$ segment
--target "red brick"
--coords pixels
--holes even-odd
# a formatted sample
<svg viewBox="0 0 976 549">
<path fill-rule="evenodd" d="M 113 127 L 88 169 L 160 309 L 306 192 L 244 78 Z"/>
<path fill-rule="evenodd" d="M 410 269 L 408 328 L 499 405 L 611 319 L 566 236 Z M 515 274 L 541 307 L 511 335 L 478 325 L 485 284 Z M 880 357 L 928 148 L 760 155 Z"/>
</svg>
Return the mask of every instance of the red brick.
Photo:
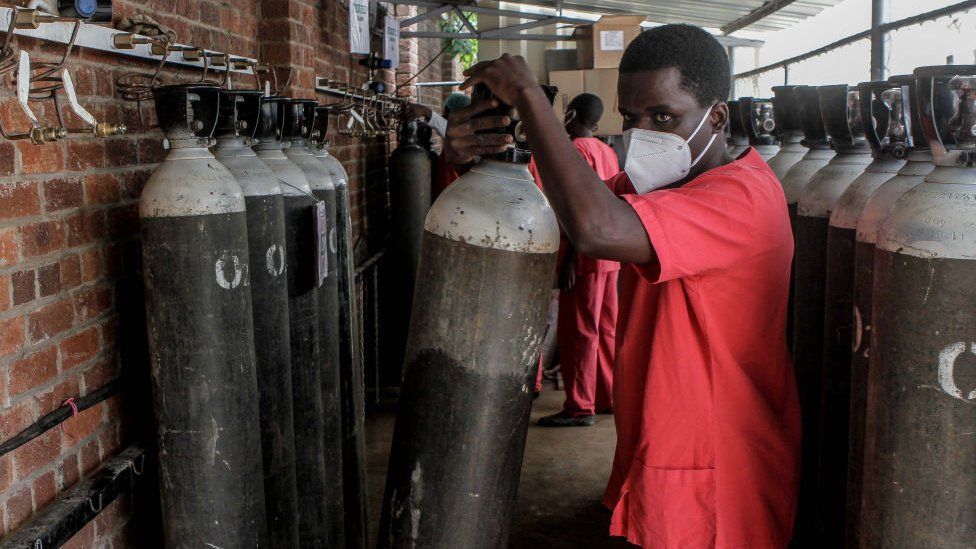
<svg viewBox="0 0 976 549">
<path fill-rule="evenodd" d="M 38 182 L 7 182 L 0 184 L 0 218 L 5 219 L 40 214 L 40 200 L 38 192 Z"/>
<path fill-rule="evenodd" d="M 66 241 L 68 246 L 78 246 L 104 237 L 105 227 L 104 214 L 100 211 L 94 212 L 83 212 L 67 218 L 67 237 Z"/>
<path fill-rule="evenodd" d="M 66 168 L 71 171 L 82 171 L 97 168 L 103 166 L 105 162 L 105 149 L 104 144 L 100 141 L 90 140 L 68 141 L 68 150 L 66 162 Z"/>
<path fill-rule="evenodd" d="M 34 270 L 26 270 L 16 272 L 11 275 L 13 291 L 13 305 L 19 305 L 34 300 L 37 294 Z"/>
<path fill-rule="evenodd" d="M 103 461 L 109 458 L 121 449 L 121 444 L 118 427 L 119 427 L 118 421 L 109 424 L 98 433 L 98 437 L 100 448 L 100 460 Z"/>
<path fill-rule="evenodd" d="M 110 293 L 107 287 L 93 287 L 95 288 L 84 289 L 77 292 L 74 297 L 75 311 L 79 322 L 85 322 L 98 316 L 108 310 L 111 304 L 110 297 Z"/>
<path fill-rule="evenodd" d="M 130 138 L 116 138 L 105 141 L 105 149 L 107 166 L 114 167 L 130 165 L 138 163 L 138 150 L 136 142 Z"/>
<path fill-rule="evenodd" d="M 101 324 L 100 328 L 102 340 L 102 348 L 106 349 L 112 347 L 116 344 L 118 333 L 118 322 L 117 317 L 112 317 Z"/>
<path fill-rule="evenodd" d="M 13 228 L 0 229 L 0 266 L 10 265 L 14 263 L 18 260 L 19 248 L 17 241 L 17 230 Z"/>
<path fill-rule="evenodd" d="M 79 97 L 85 97 L 94 95 L 95 88 L 93 74 L 89 67 L 81 66 L 75 66 L 72 71 L 72 82 L 74 85 L 76 93 Z"/>
<path fill-rule="evenodd" d="M 23 348 L 24 340 L 24 318 L 20 316 L 8 319 L 0 320 L 0 356 L 6 356 L 19 351 Z"/>
<path fill-rule="evenodd" d="M 61 289 L 61 279 L 60 262 L 42 266 L 37 269 L 39 296 L 45 297 L 57 294 Z"/>
<path fill-rule="evenodd" d="M 28 401 L 24 401 L 9 407 L 3 410 L 0 423 L 0 439 L 5 440 L 12 437 L 24 429 L 35 420 L 35 415 L 32 407 L 32 403 Z M 0 494 L 4 491 L 0 489 Z"/>
<path fill-rule="evenodd" d="M 32 312 L 29 316 L 29 331 L 31 343 L 36 343 L 57 335 L 72 327 L 74 320 L 74 313 L 71 299 L 63 299 Z"/>
<path fill-rule="evenodd" d="M 65 400 L 71 397 L 77 397 L 80 391 L 77 377 L 73 376 L 55 384 L 52 388 L 37 394 L 34 397 L 41 414 L 45 414 L 55 410 L 61 407 Z"/>
<path fill-rule="evenodd" d="M 93 249 L 85 252 L 81 255 L 82 282 L 87 283 L 98 279 L 101 275 L 101 252 L 97 249 Z"/>
<path fill-rule="evenodd" d="M 0 494 L 5 494 L 13 483 L 13 465 L 10 453 L 0 456 Z M 2 526 L 2 521 L 0 521 L 0 526 Z"/>
<path fill-rule="evenodd" d="M 50 220 L 26 225 L 21 227 L 21 238 L 23 246 L 23 252 L 26 257 L 33 257 L 59 250 L 64 245 L 63 224 L 60 220 Z"/>
<path fill-rule="evenodd" d="M 80 472 L 78 464 L 78 456 L 74 452 L 65 456 L 64 455 L 56 468 L 58 475 L 58 489 L 62 491 L 69 489 L 77 483 L 80 478 Z"/>
<path fill-rule="evenodd" d="M 94 174 L 87 177 L 85 181 L 85 193 L 88 204 L 101 204 L 117 202 L 119 199 L 119 189 L 120 185 L 118 177 L 114 174 Z"/>
<path fill-rule="evenodd" d="M 137 234 L 139 230 L 139 221 L 138 206 L 134 204 L 111 209 L 108 214 L 108 228 L 110 236 L 118 238 Z"/>
<path fill-rule="evenodd" d="M 20 153 L 21 161 L 21 173 L 28 174 L 56 173 L 64 169 L 64 152 L 62 144 L 58 143 L 54 144 L 38 145 L 34 145 L 26 141 L 18 141 L 17 146 Z"/>
<path fill-rule="evenodd" d="M 9 496 L 5 507 L 7 518 L 7 522 L 9 531 L 13 531 L 22 524 L 32 513 L 31 493 L 28 487 L 24 487 Z"/>
<path fill-rule="evenodd" d="M 79 255 L 71 255 L 60 260 L 60 284 L 62 290 L 68 290 L 81 284 L 81 261 Z"/>
<path fill-rule="evenodd" d="M 0 275 L 0 312 L 2 312 L 10 309 L 11 305 L 11 280 L 9 275 Z"/>
<path fill-rule="evenodd" d="M 57 493 L 57 489 L 54 471 L 48 471 L 33 481 L 33 498 L 35 510 L 41 510 L 49 504 L 55 499 Z"/>
<path fill-rule="evenodd" d="M 166 152 L 160 140 L 154 137 L 141 139 L 137 143 L 138 153 L 139 164 L 152 164 L 160 162 L 165 157 Z"/>
<path fill-rule="evenodd" d="M 20 394 L 45 384 L 57 376 L 57 350 L 56 346 L 51 346 L 11 363 L 10 371 L 9 391 L 11 396 Z"/>
<path fill-rule="evenodd" d="M 67 208 L 82 206 L 84 200 L 82 181 L 76 178 L 59 178 L 49 180 L 44 183 L 44 194 L 46 211 L 54 211 Z"/>
<path fill-rule="evenodd" d="M 114 358 L 112 356 L 97 360 L 95 364 L 87 368 L 82 374 L 84 380 L 85 386 L 91 390 L 99 388 L 114 380 L 118 375 L 118 368 Z"/>
<path fill-rule="evenodd" d="M 51 429 L 16 449 L 13 453 L 17 477 L 23 478 L 48 466 L 55 461 L 60 453 L 61 445 L 60 433 L 58 429 Z"/>
<path fill-rule="evenodd" d="M 74 447 L 74 446 L 94 433 L 102 423 L 104 415 L 104 405 L 100 403 L 62 422 L 62 428 L 64 432 L 66 447 Z"/>
<path fill-rule="evenodd" d="M 95 545 L 95 531 L 94 522 L 89 522 L 79 531 L 63 545 L 60 547 L 63 549 L 92 549 Z"/>
<path fill-rule="evenodd" d="M 80 462 L 82 475 L 86 475 L 93 471 L 98 466 L 100 462 L 98 444 L 97 438 L 94 438 L 83 446 L 80 453 Z"/>
<path fill-rule="evenodd" d="M 16 149 L 13 143 L 9 142 L 2 142 L 0 145 L 0 176 L 12 175 L 15 171 L 15 167 Z"/>
<path fill-rule="evenodd" d="M 88 361 L 98 353 L 100 347 L 99 342 L 99 330 L 97 326 L 93 326 L 85 330 L 64 340 L 60 345 L 62 370 L 66 371 L 78 365 Z"/>
<path fill-rule="evenodd" d="M 144 170 L 128 173 L 123 180 L 122 187 L 121 198 L 135 200 L 140 198 L 142 190 L 150 177 L 152 171 Z M 144 162 L 141 158 L 140 161 Z"/>
</svg>

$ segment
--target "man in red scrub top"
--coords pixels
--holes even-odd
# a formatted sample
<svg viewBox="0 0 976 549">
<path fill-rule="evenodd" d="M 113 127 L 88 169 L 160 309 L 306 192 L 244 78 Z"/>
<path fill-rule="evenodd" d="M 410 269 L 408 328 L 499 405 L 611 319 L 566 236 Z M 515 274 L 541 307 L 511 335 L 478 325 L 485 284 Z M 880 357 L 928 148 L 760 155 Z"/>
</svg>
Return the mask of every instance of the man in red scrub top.
<svg viewBox="0 0 976 549">
<path fill-rule="evenodd" d="M 617 316 L 617 282 L 620 263 L 577 254 L 571 243 L 563 236 L 560 247 L 559 272 L 560 289 L 557 330 L 557 344 L 566 397 L 562 411 L 540 419 L 539 425 L 550 427 L 594 425 L 595 414 L 612 412 L 612 388 L 615 335 Z M 577 96 L 568 104 L 564 119 L 564 125 L 574 147 L 600 179 L 608 180 L 620 171 L 616 154 L 610 147 L 593 137 L 604 109 L 601 99 L 596 95 L 585 93 Z M 528 167 L 541 187 L 541 178 L 533 161 Z"/>
<path fill-rule="evenodd" d="M 738 548 L 784 548 L 791 539 L 798 483 L 800 427 L 795 381 L 785 343 L 786 308 L 792 241 L 784 195 L 776 177 L 753 149 L 734 160 L 727 154 L 723 134 L 728 121 L 729 63 L 724 48 L 707 32 L 689 25 L 666 25 L 642 32 L 626 49 L 620 65 L 617 103 L 624 120 L 627 151 L 624 172 L 612 179 L 613 193 L 577 153 L 523 58 L 506 56 L 471 67 L 465 87 L 485 82 L 498 99 L 518 109 L 551 204 L 568 238 L 581 254 L 623 262 L 614 386 L 617 449 L 604 503 L 612 510 L 610 533 L 643 547 L 659 549 Z M 475 134 L 478 130 L 505 125 L 507 117 L 470 118 L 495 101 L 472 106 L 451 116 L 446 151 L 454 163 L 505 149 L 510 136 Z"/>
</svg>

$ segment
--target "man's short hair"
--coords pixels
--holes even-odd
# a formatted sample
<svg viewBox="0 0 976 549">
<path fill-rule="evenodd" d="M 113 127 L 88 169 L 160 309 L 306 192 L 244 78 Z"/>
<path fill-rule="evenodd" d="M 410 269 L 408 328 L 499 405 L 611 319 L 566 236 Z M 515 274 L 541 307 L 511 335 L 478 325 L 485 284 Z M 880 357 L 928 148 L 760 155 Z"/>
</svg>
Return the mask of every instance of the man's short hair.
<svg viewBox="0 0 976 549">
<path fill-rule="evenodd" d="M 602 116 L 604 109 L 603 101 L 598 96 L 588 93 L 582 93 L 573 98 L 567 106 L 567 110 L 574 110 L 576 118 L 584 127 L 591 128 L 597 125 Z"/>
<path fill-rule="evenodd" d="M 445 101 L 444 106 L 445 113 L 449 113 L 464 108 L 470 105 L 471 101 L 471 97 L 465 93 L 455 92 L 449 95 Z"/>
<path fill-rule="evenodd" d="M 670 24 L 652 28 L 641 33 L 626 48 L 619 66 L 620 73 L 631 73 L 656 70 L 674 67 L 679 71 L 683 88 L 694 96 L 703 107 L 718 101 L 725 101 L 729 95 L 731 80 L 729 59 L 724 47 L 711 34 L 699 27 L 685 24 Z"/>
</svg>

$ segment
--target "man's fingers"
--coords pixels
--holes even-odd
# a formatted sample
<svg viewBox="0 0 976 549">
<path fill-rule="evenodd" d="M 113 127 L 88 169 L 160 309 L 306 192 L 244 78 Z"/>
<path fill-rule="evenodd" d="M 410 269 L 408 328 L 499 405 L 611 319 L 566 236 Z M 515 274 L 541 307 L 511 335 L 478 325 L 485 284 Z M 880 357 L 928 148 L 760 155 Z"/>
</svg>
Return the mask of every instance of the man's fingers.
<svg viewBox="0 0 976 549">
<path fill-rule="evenodd" d="M 465 122 L 477 114 L 498 106 L 498 101 L 493 99 L 489 101 L 473 101 L 469 106 L 452 111 L 449 116 L 449 122 L 458 125 Z"/>
<path fill-rule="evenodd" d="M 472 130 L 476 131 L 505 128 L 511 123 L 509 116 L 499 115 L 497 116 L 486 116 L 472 119 L 468 124 Z"/>
<path fill-rule="evenodd" d="M 495 62 L 493 60 L 487 60 L 479 62 L 465 70 L 461 73 L 466 76 L 471 76 L 476 74 L 480 72 L 488 66 Z"/>
<path fill-rule="evenodd" d="M 452 143 L 455 148 L 489 147 L 506 146 L 512 142 L 512 137 L 507 134 L 472 134 L 455 139 Z"/>
</svg>

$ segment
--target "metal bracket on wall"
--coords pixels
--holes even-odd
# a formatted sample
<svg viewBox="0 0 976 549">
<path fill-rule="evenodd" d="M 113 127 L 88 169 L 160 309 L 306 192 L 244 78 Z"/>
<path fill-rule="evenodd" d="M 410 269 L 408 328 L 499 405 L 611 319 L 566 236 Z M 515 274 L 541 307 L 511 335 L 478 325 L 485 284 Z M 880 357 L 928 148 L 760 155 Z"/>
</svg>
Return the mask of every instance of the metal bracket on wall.
<svg viewBox="0 0 976 549">
<path fill-rule="evenodd" d="M 77 47 L 85 48 L 128 57 L 140 58 L 158 63 L 160 55 L 153 53 L 150 37 L 135 35 L 138 39 L 134 41 L 143 43 L 133 43 L 131 48 L 121 48 L 116 46 L 116 35 L 130 35 L 130 33 L 94 24 L 84 24 L 80 29 L 75 43 Z M 35 29 L 15 29 L 15 35 L 64 44 L 70 43 L 73 27 L 73 22 L 56 21 L 42 24 Z M 205 57 L 218 58 L 230 55 L 231 63 L 227 66 L 220 66 L 210 63 L 206 69 L 213 71 L 229 71 L 244 74 L 253 74 L 251 67 L 257 63 L 256 59 L 224 53 L 213 50 L 203 50 Z M 167 64 L 186 66 L 204 69 L 203 57 L 195 59 L 184 56 L 171 56 L 166 60 Z M 14 8 L 0 7 L 0 31 L 5 32 L 10 28 Z M 182 44 L 172 44 L 172 48 L 180 48 L 190 52 L 199 49 L 194 46 Z"/>
</svg>

